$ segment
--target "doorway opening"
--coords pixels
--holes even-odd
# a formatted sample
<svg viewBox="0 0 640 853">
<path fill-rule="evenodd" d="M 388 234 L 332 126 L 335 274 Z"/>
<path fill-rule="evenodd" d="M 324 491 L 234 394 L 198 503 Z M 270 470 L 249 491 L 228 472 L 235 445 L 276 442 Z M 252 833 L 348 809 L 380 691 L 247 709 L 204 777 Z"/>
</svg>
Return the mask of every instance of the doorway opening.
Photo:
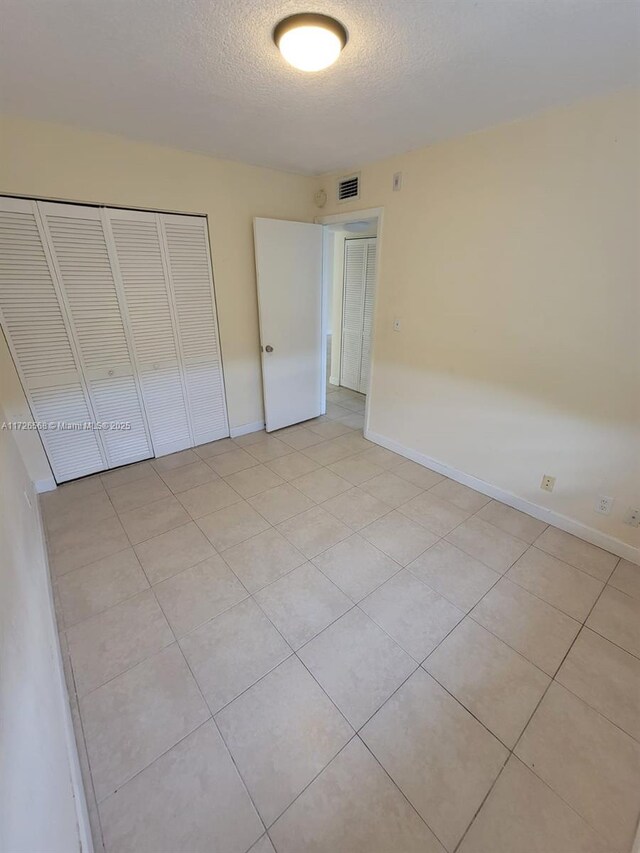
<svg viewBox="0 0 640 853">
<path fill-rule="evenodd" d="M 326 417 L 364 433 L 368 392 L 370 383 L 374 304 L 377 281 L 379 232 L 379 215 L 375 211 L 328 217 L 320 220 L 324 228 L 324 285 L 326 360 Z"/>
<path fill-rule="evenodd" d="M 375 209 L 323 217 L 311 223 L 259 218 L 254 219 L 255 253 L 265 426 L 268 433 L 323 419 L 342 421 L 322 431 L 335 437 L 353 431 L 366 432 L 368 417 L 367 403 L 371 381 L 374 310 L 383 209 Z"/>
</svg>

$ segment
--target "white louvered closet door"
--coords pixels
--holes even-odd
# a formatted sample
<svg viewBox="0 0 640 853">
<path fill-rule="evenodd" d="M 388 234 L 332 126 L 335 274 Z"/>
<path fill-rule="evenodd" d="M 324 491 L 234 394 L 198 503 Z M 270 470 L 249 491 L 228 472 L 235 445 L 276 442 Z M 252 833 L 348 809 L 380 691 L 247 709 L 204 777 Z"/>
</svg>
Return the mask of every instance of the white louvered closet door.
<svg viewBox="0 0 640 853">
<path fill-rule="evenodd" d="M 222 368 L 206 218 L 196 216 L 159 214 L 168 261 L 170 282 L 175 308 L 176 324 L 188 399 L 189 410 L 195 445 L 229 436 Z"/>
<path fill-rule="evenodd" d="M 365 267 L 365 287 L 363 315 L 362 355 L 359 392 L 366 394 L 368 390 L 370 373 L 373 326 L 373 314 L 375 294 L 376 268 L 376 257 L 377 243 L 376 238 L 367 240 Z"/>
<path fill-rule="evenodd" d="M 194 445 L 187 405 L 186 381 L 181 366 L 179 347 L 175 330 L 175 319 L 159 225 L 159 215 L 151 212 L 107 209 L 104 214 L 107 221 L 107 239 L 112 240 L 132 336 L 135 358 L 155 454 L 159 457 Z"/>
<path fill-rule="evenodd" d="M 38 206 L 51 249 L 55 268 L 62 287 L 63 296 L 90 396 L 97 421 L 108 424 L 119 423 L 130 424 L 130 429 L 104 429 L 101 433 L 109 468 L 149 458 L 153 454 L 122 313 L 103 227 L 101 210 L 97 208 L 39 202 Z"/>
<path fill-rule="evenodd" d="M 365 241 L 361 239 L 345 240 L 344 254 L 343 303 L 340 385 L 359 392 L 361 368 L 365 287 L 366 249 Z"/>
<path fill-rule="evenodd" d="M 58 289 L 40 222 L 36 203 L 29 200 L 0 198 L 0 320 L 35 420 L 49 426 L 39 430 L 56 480 L 62 482 L 105 469 L 107 465 L 100 437 L 94 430 L 81 428 L 92 423 L 94 418 L 65 314 L 60 302 Z"/>
<path fill-rule="evenodd" d="M 367 393 L 370 369 L 373 310 L 375 291 L 376 253 L 376 238 L 355 238 L 345 240 L 341 361 L 340 385 L 362 393 Z"/>
</svg>

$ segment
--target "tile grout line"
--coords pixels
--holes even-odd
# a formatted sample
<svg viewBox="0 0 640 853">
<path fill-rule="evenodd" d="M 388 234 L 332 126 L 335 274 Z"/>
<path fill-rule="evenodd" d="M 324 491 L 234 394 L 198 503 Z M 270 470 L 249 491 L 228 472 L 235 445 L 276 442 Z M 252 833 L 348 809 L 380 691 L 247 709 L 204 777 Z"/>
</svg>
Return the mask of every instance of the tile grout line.
<svg viewBox="0 0 640 853">
<path fill-rule="evenodd" d="M 615 647 L 623 652 L 640 661 L 640 655 L 633 652 L 620 645 L 591 626 L 585 626 L 592 632 L 602 639 L 608 642 Z"/>
<path fill-rule="evenodd" d="M 517 560 L 506 570 L 502 576 L 503 579 L 507 580 L 512 584 L 523 590 L 533 597 L 551 607 L 555 610 L 573 620 L 580 623 L 580 619 L 568 613 L 555 604 L 553 604 L 534 591 L 529 589 L 517 580 L 510 576 L 509 575 L 510 571 L 517 564 L 518 560 Z M 599 590 L 598 595 L 599 597 L 600 592 Z"/>
<path fill-rule="evenodd" d="M 222 732 L 217 725 L 215 717 L 242 695 L 246 693 L 256 685 L 262 681 L 276 669 L 291 658 L 295 658 L 304 668 L 312 678 L 324 695 L 330 702 L 352 731 L 353 735 L 349 739 L 338 751 L 318 772 L 299 794 L 283 810 L 268 826 L 262 817 L 251 797 L 251 800 L 265 828 L 265 832 L 268 834 L 270 828 L 282 815 L 290 806 L 303 792 L 326 768 L 333 760 L 347 745 L 355 736 L 355 731 L 347 719 L 339 708 L 335 704 L 331 698 L 317 681 L 313 675 L 308 669 L 304 663 L 299 657 L 296 650 L 292 648 L 290 644 L 281 632 L 279 628 L 273 622 L 268 614 L 263 610 L 258 601 L 253 602 L 258 606 L 260 610 L 276 631 L 281 637 L 285 643 L 291 650 L 291 654 L 287 656 L 284 660 L 278 662 L 259 678 L 228 702 L 213 715 L 214 720 L 229 754 L 233 755 Z M 233 763 L 244 785 L 248 791 L 248 786 L 235 761 L 235 758 L 232 756 Z M 350 612 L 354 607 L 345 612 Z"/>
<path fill-rule="evenodd" d="M 267 825 L 265 824 L 267 833 L 271 830 L 275 824 L 288 810 L 306 791 L 319 777 L 329 766 L 347 747 L 354 739 L 358 738 L 357 733 L 350 726 L 352 733 L 348 739 L 328 761 L 313 777 L 286 807 Z"/>
<path fill-rule="evenodd" d="M 545 697 L 551 685 L 555 680 L 555 676 L 559 670 L 582 630 L 583 624 L 581 626 L 562 659 L 555 672 L 554 675 L 550 676 L 546 673 L 550 680 L 537 703 L 536 704 L 528 718 L 527 721 L 512 748 L 509 749 L 508 755 L 501 769 L 493 783 L 490 787 L 473 817 L 455 848 L 453 853 L 456 853 L 477 817 L 492 791 L 511 757 L 513 757 L 520 760 L 515 751 L 519 743 Z M 540 778 L 536 773 L 523 762 L 521 763 L 537 776 L 535 778 Z M 595 606 L 596 600 L 593 606 Z"/>
<path fill-rule="evenodd" d="M 484 804 L 488 798 L 491 792 L 495 786 L 503 771 L 507 763 L 512 756 L 519 760 L 521 759 L 516 755 L 515 751 L 519 743 L 532 720 L 535 714 L 540 706 L 552 684 L 555 682 L 559 684 L 556 680 L 556 676 L 571 650 L 581 632 L 586 625 L 586 621 L 587 621 L 592 611 L 595 607 L 607 584 L 605 584 L 598 594 L 596 599 L 590 609 L 584 620 L 580 625 L 580 627 L 574 638 L 571 642 L 561 661 L 560 662 L 553 675 L 550 675 L 542 670 L 539 671 L 543 672 L 549 679 L 549 683 L 547 685 L 540 698 L 533 709 L 526 722 L 520 734 L 514 744 L 512 748 L 507 747 L 502 741 L 500 741 L 508 750 L 508 754 L 504 764 L 482 801 L 478 809 L 475 813 L 473 817 L 455 848 L 453 852 L 454 853 L 458 850 L 464 839 L 481 810 Z M 527 658 L 522 655 L 517 650 L 512 647 L 501 638 L 496 635 L 490 630 L 485 628 L 485 630 L 489 630 L 489 634 L 490 633 L 497 638 L 500 642 L 505 643 L 505 645 L 517 654 L 518 654 L 538 669 L 540 669 L 539 667 Z M 505 571 L 505 572 L 492 586 L 479 600 L 474 606 L 466 615 L 473 619 L 471 615 L 472 610 L 474 609 L 493 588 L 499 581 L 500 579 L 505 577 L 509 570 L 510 570 L 511 566 Z M 454 696 L 453 698 L 466 710 L 470 713 L 473 713 L 466 708 L 463 703 Z M 533 771 L 532 771 L 537 778 L 541 778 Z M 430 655 L 434 653 L 432 651 L 428 657 L 424 660 L 426 661 Z M 510 565 L 514 565 L 517 560 L 516 560 Z M 421 665 L 424 669 L 424 661 Z M 584 703 L 590 707 L 592 707 L 588 703 Z M 477 624 L 476 619 L 472 620 Z M 571 806 L 572 809 L 575 813 L 575 809 Z M 483 624 L 479 626 L 484 628 Z M 565 802 L 561 796 L 560 799 Z M 440 685 L 445 689 L 444 685 Z M 487 731 L 490 731 L 486 726 Z M 553 791 L 558 796 L 557 792 Z M 497 737 L 496 734 L 492 736 Z M 534 547 L 532 545 L 528 547 Z M 478 722 L 482 722 L 479 719 Z M 550 786 L 547 785 L 551 790 Z M 561 610 L 557 612 L 562 612 Z M 578 621 L 577 619 L 573 621 Z M 448 694 L 450 692 L 447 690 Z M 525 764 L 524 766 L 529 766 Z M 544 780 L 540 780 L 544 782 L 545 781 Z M 435 652 L 435 648 L 433 651 Z M 472 714 L 472 716 L 476 716 Z M 545 782 L 545 786 L 547 783 Z M 599 833 L 597 833 L 599 837 Z M 553 606 L 554 605 L 548 605 Z M 494 733 L 490 732 L 492 734 Z"/>
<path fill-rule="evenodd" d="M 93 777 L 93 770 L 91 765 L 91 761 L 87 748 L 87 757 L 96 806 L 96 809 L 100 823 L 100 829 L 103 835 L 103 846 L 104 844 L 104 834 L 102 828 L 102 819 L 100 813 L 100 805 L 122 787 L 153 764 L 175 746 L 207 722 L 212 718 L 211 712 L 208 705 L 205 700 L 199 685 L 192 672 L 181 648 L 174 631 L 169 621 L 166 616 L 151 584 L 148 585 L 152 593 L 157 606 L 162 614 L 166 624 L 170 631 L 173 638 L 173 642 L 169 643 L 136 663 L 132 666 L 85 694 L 87 696 L 109 683 L 113 681 L 121 675 L 134 669 L 140 664 L 144 663 L 175 644 L 177 647 L 184 662 L 188 669 L 205 706 L 209 712 L 207 719 L 193 729 L 169 748 L 165 750 L 152 761 L 132 776 L 119 783 L 118 787 L 108 795 L 99 800 L 95 795 L 95 787 Z M 84 722 L 82 712 L 80 706 L 80 700 L 78 697 L 78 714 L 84 737 Z M 141 568 L 149 582 L 149 579 L 140 560 L 138 559 Z M 73 672 L 73 664 L 71 658 L 71 654 L 69 654 L 69 660 Z M 109 500 L 111 502 L 111 497 L 106 489 Z M 126 528 L 125 535 L 129 538 Z"/>
<path fill-rule="evenodd" d="M 640 739 L 627 731 L 614 721 L 609 718 L 603 711 L 595 707 L 569 687 L 554 677 L 551 681 L 556 681 L 557 684 L 585 705 L 590 709 L 598 714 L 606 720 L 620 732 L 628 737 L 640 746 Z M 584 625 L 583 628 L 588 631 L 592 630 L 588 626 Z M 576 642 L 578 637 L 576 635 Z M 582 633 L 582 629 L 579 633 Z"/>
<path fill-rule="evenodd" d="M 512 751 L 508 751 L 507 755 L 498 773 L 482 799 L 478 807 L 460 838 L 450 853 L 457 853 L 463 843 L 466 836 L 477 818 L 480 814 L 485 804 L 488 800 L 493 790 L 512 756 Z"/>
<path fill-rule="evenodd" d="M 446 853 L 448 849 L 426 820 L 420 813 L 393 778 L 388 771 L 370 748 L 364 739 L 357 733 L 356 735 L 365 748 L 373 758 L 394 787 L 400 794 L 407 803 L 412 811 L 416 814 L 422 823 L 426 826 L 429 831 L 436 839 Z"/>
<path fill-rule="evenodd" d="M 421 669 L 424 670 L 423 663 L 436 649 L 455 629 L 459 625 L 462 620 L 460 620 L 456 625 L 451 628 L 449 632 L 444 636 L 429 654 L 422 662 L 416 662 L 416 659 L 409 655 L 409 656 L 415 664 L 414 668 L 412 670 L 406 677 L 385 699 L 382 703 L 367 719 L 356 731 L 354 728 L 355 735 L 370 753 L 382 769 L 385 774 L 389 779 L 395 788 L 407 802 L 413 811 L 417 814 L 420 819 L 434 836 L 442 845 L 444 848 L 444 845 L 431 827 L 413 805 L 405 794 L 393 778 L 380 762 L 363 739 L 361 733 L 364 728 L 377 714 L 381 709 L 405 684 L 417 671 Z M 367 618 L 371 619 L 377 627 L 381 629 L 390 640 L 407 654 L 409 654 L 403 647 L 398 644 L 396 640 L 387 633 L 386 630 L 367 614 L 359 607 L 359 603 L 356 603 L 353 608 L 350 608 L 349 612 L 357 607 Z M 309 673 L 323 691 L 334 705 L 333 701 L 329 695 L 326 692 L 322 686 L 317 680 L 314 675 L 306 666 L 303 661 L 301 661 Z M 305 789 L 312 783 L 310 782 L 300 793 L 292 802 L 287 808 L 283 810 L 282 814 L 284 814 L 297 798 L 303 794 Z M 317 775 L 312 781 L 313 782 L 329 765 L 333 761 L 336 756 L 333 757 Z M 306 645 L 314 640 L 318 636 L 330 627 L 330 624 L 320 632 L 308 641 Z M 477 720 L 489 734 L 499 740 L 495 735 L 487 729 L 481 721 Z M 453 699 L 459 704 L 460 704 L 464 711 L 469 711 L 465 707 L 456 697 L 452 696 Z M 425 672 L 428 676 L 433 678 L 429 672 Z M 351 724 L 347 719 L 347 723 L 353 728 Z M 297 658 L 297 654 L 295 651 L 294 653 Z M 342 713 L 339 708 L 338 709 L 339 712 Z M 352 737 L 349 742 L 354 739 Z M 384 580 L 383 584 L 387 582 Z M 401 571 L 403 567 L 401 567 L 400 570 Z M 281 816 L 280 814 L 277 819 Z M 450 691 L 446 691 L 447 693 Z"/>
<path fill-rule="evenodd" d="M 213 712 L 206 698 L 203 693 L 198 681 L 178 641 L 181 654 L 195 684 L 210 715 L 205 722 L 211 721 L 215 727 L 218 733 L 226 751 L 235 769 L 237 774 L 258 818 L 266 832 L 267 827 L 259 811 L 247 784 L 237 765 L 236 760 L 232 753 L 216 720 Z M 168 752 L 174 748 L 175 744 L 166 751 Z M 256 842 L 257 838 L 252 844 Z"/>
<path fill-rule="evenodd" d="M 263 680 L 282 664 L 296 655 L 292 648 L 287 644 L 290 651 L 283 659 L 275 663 L 266 671 L 253 682 L 243 689 L 236 695 L 215 711 L 211 711 L 214 718 L 224 711 L 227 708 L 237 699 L 244 695 L 246 693 L 253 687 Z M 207 701 L 207 705 L 210 709 L 211 707 Z"/>
<path fill-rule="evenodd" d="M 599 599 L 604 591 L 604 587 L 594 602 L 583 622 L 581 623 L 578 631 L 573 639 L 555 670 L 554 674 L 550 676 L 551 680 L 529 718 L 518 739 L 514 745 L 513 752 L 517 748 L 523 735 L 541 704 L 545 697 L 549 689 L 554 682 L 563 687 L 561 683 L 557 681 L 556 677 L 574 645 L 582 632 L 591 613 L 596 606 Z"/>
<path fill-rule="evenodd" d="M 98 808 L 109 800 L 114 796 L 123 788 L 155 764 L 172 750 L 208 723 L 213 721 L 212 715 L 210 715 L 190 731 L 181 737 L 171 746 L 160 753 L 149 763 L 118 784 L 115 788 L 104 796 L 101 800 L 97 801 Z"/>
<path fill-rule="evenodd" d="M 98 802 L 97 797 L 95 797 L 95 789 L 93 779 L 93 772 L 87 749 L 87 757 L 92 786 L 94 789 L 94 798 L 96 805 L 96 809 L 100 823 L 100 827 L 101 833 L 103 833 L 100 812 L 100 805 L 104 802 L 118 790 L 157 761 L 157 760 L 170 751 L 176 746 L 204 725 L 211 720 L 216 727 L 224 744 L 226 750 L 230 757 L 235 767 L 235 762 L 219 729 L 208 703 L 203 694 L 200 686 L 188 662 L 176 635 L 153 589 L 153 585 L 150 584 L 150 588 L 153 593 L 154 599 L 162 614 L 173 636 L 173 642 L 148 656 L 137 663 L 143 663 L 150 659 L 175 643 L 186 666 L 192 678 L 204 705 L 209 713 L 209 716 L 201 724 L 197 726 L 159 755 L 151 762 L 141 769 L 134 775 L 120 783 L 116 791 L 113 791 Z M 249 797 L 259 819 L 264 827 L 264 823 L 246 786 L 244 780 L 240 774 L 238 769 L 236 767 L 236 770 Z M 78 714 L 84 737 L 84 724 L 80 707 L 80 702 L 78 698 Z M 144 573 L 147 578 L 147 582 L 149 580 L 144 569 L 140 561 L 138 560 Z M 133 665 L 135 666 L 128 668 L 125 672 L 131 671 L 137 664 Z M 70 654 L 69 654 L 70 664 L 73 670 Z M 111 679 L 104 684 L 106 684 L 115 679 Z M 125 533 L 129 539 L 129 537 L 125 528 Z M 110 502 L 111 498 L 107 491 Z M 103 840 L 103 847 L 104 845 L 104 837 Z M 116 679 L 118 676 L 114 676 Z"/>
<path fill-rule="evenodd" d="M 510 749 L 507 761 L 512 757 L 518 760 L 557 796 L 578 815 L 592 828 L 598 837 L 602 837 L 591 825 L 587 820 L 575 810 L 575 808 L 568 803 L 543 779 L 529 765 L 522 761 L 516 753 L 516 750 L 521 740 L 545 698 L 552 684 L 557 683 L 562 687 L 561 683 L 556 681 L 556 676 L 570 652 L 578 637 L 581 633 L 590 614 L 596 605 L 605 588 L 603 587 L 581 626 L 568 648 L 553 675 L 549 676 L 550 680 L 539 700 L 536 704 L 526 723 L 512 748 Z M 456 851 L 471 827 L 505 767 L 507 762 L 506 761 L 502 769 L 487 794 L 456 848 Z M 596 709 L 592 709 L 597 713 Z"/>
</svg>

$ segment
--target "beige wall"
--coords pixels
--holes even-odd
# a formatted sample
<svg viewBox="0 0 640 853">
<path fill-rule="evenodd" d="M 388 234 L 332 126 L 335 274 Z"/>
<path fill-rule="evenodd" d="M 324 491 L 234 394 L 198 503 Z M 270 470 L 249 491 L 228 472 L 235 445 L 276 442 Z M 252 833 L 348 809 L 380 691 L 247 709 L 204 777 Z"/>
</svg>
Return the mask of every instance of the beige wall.
<svg viewBox="0 0 640 853">
<path fill-rule="evenodd" d="M 74 785 L 74 745 L 54 619 L 49 578 L 36 496 L 11 432 L 0 430 L 0 675 L 0 849 L 12 853 L 32 853 L 45 850 L 49 853 L 67 853 L 79 850 L 81 840 L 76 812 L 79 774 Z M 4 421 L 5 413 L 0 407 L 0 422 Z"/>
<path fill-rule="evenodd" d="M 55 124 L 3 118 L 0 123 L 0 192 L 78 201 L 208 214 L 230 423 L 233 428 L 263 420 L 252 223 L 255 216 L 311 221 L 315 211 L 312 199 L 314 179 L 136 142 L 106 134 L 89 132 Z"/>
<path fill-rule="evenodd" d="M 629 93 L 583 103 L 362 167 L 362 193 L 359 202 L 328 206 L 321 214 L 384 206 L 380 251 L 381 281 L 377 307 L 370 431 L 630 545 L 639 545 L 639 531 L 621 522 L 628 506 L 640 506 L 640 144 L 638 95 Z M 596 514 L 593 505 L 599 493 L 616 497 L 611 517 Z M 539 489 L 544 472 L 558 477 L 553 495 Z M 402 191 L 392 192 L 392 174 L 402 170 Z M 334 176 L 318 182 L 335 199 Z M 402 318 L 402 331 L 392 331 L 393 317 Z"/>
</svg>

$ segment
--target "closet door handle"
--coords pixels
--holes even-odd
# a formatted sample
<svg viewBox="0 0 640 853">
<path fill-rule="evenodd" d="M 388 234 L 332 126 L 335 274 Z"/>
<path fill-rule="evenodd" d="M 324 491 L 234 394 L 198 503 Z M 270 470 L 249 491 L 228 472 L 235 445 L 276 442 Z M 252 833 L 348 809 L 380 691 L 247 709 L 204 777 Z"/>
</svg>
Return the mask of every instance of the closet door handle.
<svg viewBox="0 0 640 853">
<path fill-rule="evenodd" d="M 109 369 L 108 372 L 108 376 L 112 376 L 114 375 L 114 371 L 113 369 Z"/>
<path fill-rule="evenodd" d="M 271 345 L 267 345 L 265 348 L 266 352 L 269 353 L 273 352 L 273 348 Z"/>
</svg>

